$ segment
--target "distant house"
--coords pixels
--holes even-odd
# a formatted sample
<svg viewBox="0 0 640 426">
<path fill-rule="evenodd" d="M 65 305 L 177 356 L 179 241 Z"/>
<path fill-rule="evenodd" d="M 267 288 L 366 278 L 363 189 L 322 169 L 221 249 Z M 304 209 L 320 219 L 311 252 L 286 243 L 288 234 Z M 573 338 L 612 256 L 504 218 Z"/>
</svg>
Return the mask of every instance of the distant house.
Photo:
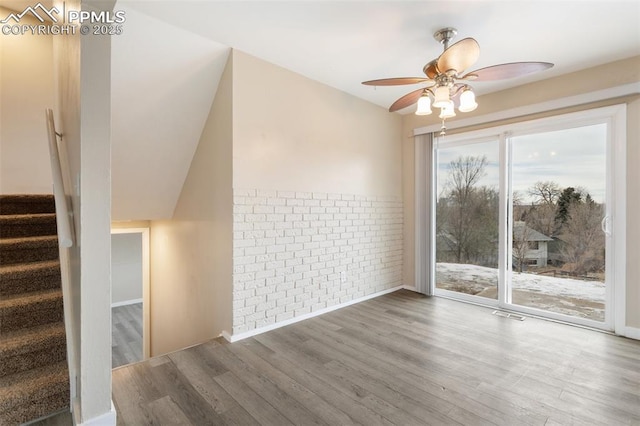
<svg viewBox="0 0 640 426">
<path fill-rule="evenodd" d="M 545 235 L 527 226 L 525 222 L 521 221 L 515 221 L 513 227 L 513 238 L 514 256 L 520 247 L 524 255 L 524 264 L 534 266 L 546 266 L 548 262 L 548 243 L 554 240 L 550 237 Z"/>
</svg>

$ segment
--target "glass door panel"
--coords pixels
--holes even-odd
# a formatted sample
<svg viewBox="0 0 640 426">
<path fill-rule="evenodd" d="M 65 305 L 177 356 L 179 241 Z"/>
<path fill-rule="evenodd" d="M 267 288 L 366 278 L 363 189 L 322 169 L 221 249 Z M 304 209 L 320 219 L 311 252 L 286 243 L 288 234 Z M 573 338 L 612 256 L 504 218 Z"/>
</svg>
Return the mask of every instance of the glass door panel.
<svg viewBox="0 0 640 426">
<path fill-rule="evenodd" d="M 606 238 L 604 230 L 607 178 L 607 124 L 598 124 L 555 131 L 511 137 L 511 218 L 510 225 L 512 270 L 510 276 L 511 299 L 513 304 L 560 314 L 603 322 L 605 318 L 605 264 Z"/>
<path fill-rule="evenodd" d="M 435 230 L 436 259 L 436 288 L 491 299 L 498 299 L 499 225 L 499 174 L 500 168 L 498 139 L 488 141 L 451 145 L 444 145 L 436 149 L 437 168 L 436 173 L 437 190 Z"/>
</svg>

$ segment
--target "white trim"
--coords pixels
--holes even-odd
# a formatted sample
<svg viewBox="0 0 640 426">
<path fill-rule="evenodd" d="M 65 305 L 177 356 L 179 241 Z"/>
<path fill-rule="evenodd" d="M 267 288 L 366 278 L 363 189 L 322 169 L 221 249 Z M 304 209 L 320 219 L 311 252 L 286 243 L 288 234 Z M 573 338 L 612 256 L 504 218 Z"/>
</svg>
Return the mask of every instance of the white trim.
<svg viewBox="0 0 640 426">
<path fill-rule="evenodd" d="M 499 199 L 498 230 L 506 230 L 504 233 L 499 231 L 498 258 L 498 284 L 497 282 L 498 301 L 511 302 L 511 293 L 508 289 L 507 283 L 510 282 L 512 267 L 511 255 L 512 251 L 512 203 L 510 179 L 511 151 L 511 143 L 508 133 L 501 133 L 496 141 L 498 145 L 499 155 Z"/>
<path fill-rule="evenodd" d="M 436 288 L 435 296 L 444 298 L 465 303 L 471 304 L 488 308 L 499 308 L 498 299 L 492 299 L 479 296 L 462 293 L 444 289 Z"/>
<path fill-rule="evenodd" d="M 448 125 L 455 125 L 455 127 L 449 127 L 450 130 L 457 128 L 514 118 L 562 108 L 570 107 L 628 95 L 640 94 L 640 82 L 636 82 L 610 88 L 564 98 L 552 100 L 530 105 L 514 108 L 507 110 L 458 120 L 450 121 Z M 434 132 L 440 130 L 442 124 L 438 123 L 414 129 L 413 136 Z"/>
<path fill-rule="evenodd" d="M 428 265 L 429 271 L 429 291 L 431 295 L 436 295 L 436 238 L 437 240 L 436 224 L 437 186 L 438 188 L 437 173 L 438 152 L 437 148 L 439 141 L 438 137 L 433 137 L 431 149 L 432 150 L 430 158 L 431 159 L 430 170 L 430 192 L 428 208 L 429 208 L 429 233 L 430 237 L 429 246 L 429 258 L 424 262 Z"/>
<path fill-rule="evenodd" d="M 612 268 L 607 267 L 607 271 L 613 268 L 613 294 L 611 298 L 614 310 L 613 329 L 618 334 L 626 334 L 626 307 L 626 265 L 627 261 L 626 250 L 626 226 L 627 220 L 626 216 L 627 208 L 626 200 L 627 196 L 627 109 L 626 104 L 621 104 L 612 112 L 613 120 L 610 126 L 610 160 L 608 173 L 610 173 L 608 180 L 613 187 L 606 190 L 611 193 L 612 205 L 607 207 L 608 213 L 612 215 L 612 221 L 613 251 L 612 255 L 613 263 Z"/>
<path fill-rule="evenodd" d="M 74 410 L 74 414 L 73 419 L 74 425 L 79 426 L 115 426 L 117 423 L 117 413 L 112 400 L 111 402 L 111 410 L 99 416 L 94 417 L 83 422 L 82 423 L 78 417 L 79 415 L 79 409 Z"/>
<path fill-rule="evenodd" d="M 640 340 L 640 328 L 637 328 L 629 326 L 625 328 L 624 333 L 623 335 L 628 338 L 633 339 Z"/>
<path fill-rule="evenodd" d="M 221 336 L 226 340 L 229 342 L 232 342 L 232 335 L 228 331 L 224 330 L 221 332 Z"/>
<path fill-rule="evenodd" d="M 418 292 L 418 289 L 414 286 L 404 285 L 400 288 L 407 290 L 415 292 Z"/>
<path fill-rule="evenodd" d="M 361 302 L 403 289 L 403 285 L 388 289 L 346 302 L 296 317 L 262 327 L 237 334 L 230 335 L 227 331 L 222 331 L 222 335 L 228 342 L 235 342 L 264 333 L 276 329 L 324 314 Z"/>
<path fill-rule="evenodd" d="M 111 308 L 119 307 L 124 306 L 141 303 L 143 303 L 144 298 L 140 298 L 138 299 L 134 299 L 117 302 L 111 304 Z"/>
<path fill-rule="evenodd" d="M 151 309 L 150 302 L 150 227 L 143 227 L 141 228 L 111 228 L 111 234 L 117 234 L 140 233 L 142 241 L 142 279 L 143 295 L 142 299 L 143 307 L 143 358 L 147 359 L 151 357 L 151 326 L 150 313 Z"/>
</svg>

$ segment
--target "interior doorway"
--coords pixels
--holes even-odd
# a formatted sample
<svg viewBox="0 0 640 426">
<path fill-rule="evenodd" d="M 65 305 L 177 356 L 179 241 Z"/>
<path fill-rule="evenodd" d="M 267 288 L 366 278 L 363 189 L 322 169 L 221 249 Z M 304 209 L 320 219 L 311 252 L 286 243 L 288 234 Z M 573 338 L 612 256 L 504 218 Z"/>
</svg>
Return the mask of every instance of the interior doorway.
<svg viewBox="0 0 640 426">
<path fill-rule="evenodd" d="M 149 358 L 150 339 L 149 326 L 149 228 L 124 228 L 111 230 L 111 260 L 112 282 L 111 302 L 112 312 L 112 369 Z"/>
</svg>

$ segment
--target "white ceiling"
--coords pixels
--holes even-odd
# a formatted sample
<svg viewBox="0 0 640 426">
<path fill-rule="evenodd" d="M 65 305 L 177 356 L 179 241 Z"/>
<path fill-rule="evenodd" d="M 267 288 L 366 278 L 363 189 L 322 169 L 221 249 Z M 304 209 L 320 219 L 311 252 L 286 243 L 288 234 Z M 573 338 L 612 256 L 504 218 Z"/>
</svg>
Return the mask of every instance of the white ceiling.
<svg viewBox="0 0 640 426">
<path fill-rule="evenodd" d="M 441 27 L 452 26 L 459 30 L 457 40 L 473 36 L 481 45 L 481 56 L 475 69 L 500 63 L 522 61 L 543 61 L 555 63 L 555 68 L 536 75 L 493 83 L 475 83 L 474 87 L 479 95 L 633 56 L 640 54 L 640 1 L 457 1 L 287 1 L 283 2 L 257 1 L 125 1 L 139 11 L 217 42 L 243 51 L 387 108 L 398 97 L 411 90 L 414 86 L 373 88 L 360 85 L 363 80 L 400 76 L 420 76 L 423 65 L 440 54 L 443 47 L 433 39 L 432 34 Z"/>
</svg>

